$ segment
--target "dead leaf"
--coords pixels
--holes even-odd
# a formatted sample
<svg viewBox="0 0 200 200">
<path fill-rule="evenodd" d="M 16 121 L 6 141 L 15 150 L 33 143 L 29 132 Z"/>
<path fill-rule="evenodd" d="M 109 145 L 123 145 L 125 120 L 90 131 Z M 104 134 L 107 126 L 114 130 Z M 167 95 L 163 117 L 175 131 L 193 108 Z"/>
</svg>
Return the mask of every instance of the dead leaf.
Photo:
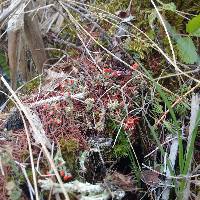
<svg viewBox="0 0 200 200">
<path fill-rule="evenodd" d="M 143 182 L 151 186 L 153 186 L 158 185 L 161 181 L 159 177 L 159 174 L 151 170 L 144 170 L 141 174 L 141 178 Z"/>
<path fill-rule="evenodd" d="M 116 172 L 115 172 L 109 177 L 109 181 L 111 181 L 111 183 L 119 187 L 125 191 L 132 191 L 136 189 L 136 185 L 134 183 L 133 177 L 129 175 L 124 175 L 120 173 Z"/>
</svg>

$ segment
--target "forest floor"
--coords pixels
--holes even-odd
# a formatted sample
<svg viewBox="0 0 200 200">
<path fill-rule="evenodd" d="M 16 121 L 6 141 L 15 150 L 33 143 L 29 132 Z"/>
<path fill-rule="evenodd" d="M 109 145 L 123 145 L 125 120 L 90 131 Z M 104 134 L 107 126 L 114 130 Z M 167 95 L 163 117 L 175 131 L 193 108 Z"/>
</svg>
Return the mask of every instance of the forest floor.
<svg viewBox="0 0 200 200">
<path fill-rule="evenodd" d="M 185 8 L 186 4 L 157 2 L 151 1 L 147 4 L 123 0 L 120 4 L 113 1 L 105 3 L 101 1 L 82 2 L 76 1 L 57 1 L 53 7 L 50 1 L 30 11 L 37 15 L 41 34 L 48 60 L 44 63 L 42 71 L 39 75 L 34 52 L 30 50 L 25 53 L 28 67 L 32 77 L 26 82 L 21 77 L 17 79 L 17 90 L 13 89 L 8 85 L 14 83 L 9 74 L 13 72 L 7 68 L 6 55 L 10 55 L 9 49 L 7 45 L 8 37 L 2 35 L 2 47 L 0 51 L 0 63 L 2 67 L 1 88 L 4 94 L 0 95 L 1 104 L 0 111 L 0 199 L 22 200 L 35 199 L 105 200 L 114 199 L 130 200 L 137 199 L 160 199 L 164 200 L 179 199 L 200 199 L 200 184 L 199 180 L 200 166 L 200 137 L 198 128 L 200 119 L 199 72 L 200 54 L 199 35 L 200 37 L 199 13 L 200 5 L 192 1 L 188 4 L 191 9 Z M 20 66 L 17 73 L 21 73 Z M 0 15 L 0 21 L 3 11 Z"/>
</svg>

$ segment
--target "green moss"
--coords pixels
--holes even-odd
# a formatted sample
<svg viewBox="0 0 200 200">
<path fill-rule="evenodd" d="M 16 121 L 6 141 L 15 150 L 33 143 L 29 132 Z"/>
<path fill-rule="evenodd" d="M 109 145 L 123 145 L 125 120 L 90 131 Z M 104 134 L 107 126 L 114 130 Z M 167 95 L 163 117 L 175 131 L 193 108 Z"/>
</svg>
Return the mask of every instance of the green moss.
<svg viewBox="0 0 200 200">
<path fill-rule="evenodd" d="M 76 49 L 70 48 L 67 53 L 69 53 L 67 54 L 71 57 L 75 57 L 79 55 L 78 51 Z"/>
<path fill-rule="evenodd" d="M 22 191 L 14 181 L 9 181 L 8 183 L 7 181 L 6 187 L 7 191 L 7 195 L 10 197 L 7 199 L 12 200 L 18 200 L 22 199 L 21 197 Z"/>
<path fill-rule="evenodd" d="M 65 27 L 60 34 L 60 37 L 65 40 L 67 39 L 68 40 L 72 43 L 75 43 L 77 38 L 77 31 L 73 25 L 72 24 L 70 20 L 65 20 Z M 79 16 L 78 15 L 76 12 L 75 14 L 73 13 L 74 18 L 78 21 Z"/>
<path fill-rule="evenodd" d="M 60 49 L 60 46 L 59 48 L 54 45 L 53 45 L 49 47 L 53 48 L 50 52 L 49 50 L 49 57 L 54 58 L 58 58 L 62 57 L 63 53 L 64 52 L 59 51 L 61 50 L 53 49 L 56 48 Z"/>
<path fill-rule="evenodd" d="M 61 139 L 60 142 L 60 146 L 62 154 L 62 156 L 66 163 L 66 167 L 73 173 L 76 174 L 77 166 L 76 161 L 77 163 L 77 153 L 79 148 L 79 144 L 78 143 L 75 139 L 71 139 L 65 140 L 66 139 Z"/>
<path fill-rule="evenodd" d="M 4 178 L 6 178 L 7 186 L 6 184 L 7 192 L 10 200 L 11 199 L 17 199 L 15 200 L 21 199 L 21 191 L 20 186 L 24 184 L 25 182 L 25 178 L 19 167 L 12 158 L 10 154 L 5 150 L 6 151 L 1 152 L 2 162 L 3 165 L 9 167 L 10 169 L 10 173 Z"/>
<path fill-rule="evenodd" d="M 33 80 L 24 85 L 23 90 L 22 88 L 22 92 L 26 94 L 30 94 L 39 86 L 40 82 L 40 78 L 37 78 Z"/>
<path fill-rule="evenodd" d="M 115 13 L 115 12 L 120 10 L 124 10 L 128 8 L 129 4 L 130 1 L 128 0 L 119 0 L 121 1 L 117 0 L 108 1 L 104 0 L 97 0 L 96 2 L 95 0 L 95 5 L 100 8 L 108 12 Z"/>
<path fill-rule="evenodd" d="M 2 68 L 4 73 L 8 76 L 9 76 L 9 68 L 7 64 L 7 59 L 4 52 L 2 51 L 0 51 L 0 65 Z"/>
<path fill-rule="evenodd" d="M 124 48 L 130 52 L 131 53 L 136 54 L 142 59 L 146 58 L 145 57 L 145 55 L 147 55 L 150 50 L 150 44 L 147 42 L 141 42 L 140 38 L 134 39 L 127 38 L 125 42 L 124 43 Z"/>
<path fill-rule="evenodd" d="M 127 140 L 127 138 L 123 129 L 122 128 L 119 134 L 119 138 L 118 136 L 117 142 L 111 152 L 110 150 L 111 156 L 111 157 L 116 158 L 127 157 L 129 155 L 128 152 L 129 144 Z M 110 137 L 117 134 L 119 130 L 120 126 L 116 124 L 116 122 L 111 119 L 107 119 L 106 129 L 109 134 L 111 134 Z"/>
<path fill-rule="evenodd" d="M 199 11 L 199 9 L 200 3 L 198 1 L 194 0 L 182 1 L 184 0 L 173 0 L 175 1 L 169 0 L 162 0 L 163 3 L 168 3 L 173 2 L 176 6 L 178 11 L 179 9 L 179 11 L 182 10 L 180 11 L 184 10 L 185 12 L 188 11 L 186 12 L 191 11 Z"/>
<path fill-rule="evenodd" d="M 113 149 L 112 154 L 113 152 L 114 157 L 117 158 L 128 157 L 129 155 L 129 144 L 127 140 L 127 138 L 123 132 L 121 133 L 120 134 L 118 138 L 117 143 Z"/>
<path fill-rule="evenodd" d="M 165 17 L 166 19 L 172 27 L 176 27 L 174 28 L 179 32 L 181 32 L 185 30 L 185 24 L 182 22 L 184 22 L 184 18 L 176 13 L 175 13 L 171 11 L 167 11 L 166 13 L 165 11 Z"/>
</svg>

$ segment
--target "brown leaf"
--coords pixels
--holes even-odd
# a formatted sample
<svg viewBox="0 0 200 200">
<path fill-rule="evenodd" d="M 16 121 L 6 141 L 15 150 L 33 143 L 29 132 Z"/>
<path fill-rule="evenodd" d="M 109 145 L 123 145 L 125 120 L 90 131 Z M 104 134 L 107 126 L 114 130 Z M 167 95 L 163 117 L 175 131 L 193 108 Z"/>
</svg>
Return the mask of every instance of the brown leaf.
<svg viewBox="0 0 200 200">
<path fill-rule="evenodd" d="M 133 182 L 132 176 L 128 175 L 124 175 L 117 172 L 115 172 L 111 175 L 110 180 L 112 183 L 112 184 L 116 185 L 125 191 L 132 191 L 136 189 L 136 186 L 134 184 L 134 180 Z"/>
<path fill-rule="evenodd" d="M 159 178 L 159 174 L 151 170 L 146 170 L 141 173 L 141 178 L 143 182 L 149 185 L 153 186 L 158 185 L 161 181 Z"/>
</svg>

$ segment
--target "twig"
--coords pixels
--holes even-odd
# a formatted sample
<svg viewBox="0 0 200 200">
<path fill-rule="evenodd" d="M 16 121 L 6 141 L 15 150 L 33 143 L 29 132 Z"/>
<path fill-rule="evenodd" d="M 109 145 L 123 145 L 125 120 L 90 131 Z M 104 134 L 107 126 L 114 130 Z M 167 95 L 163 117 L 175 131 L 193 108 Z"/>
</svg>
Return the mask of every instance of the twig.
<svg viewBox="0 0 200 200">
<path fill-rule="evenodd" d="M 170 139 L 161 144 L 161 146 L 163 146 L 168 143 L 178 138 L 176 137 L 174 137 Z M 159 150 L 159 147 L 156 147 L 155 149 L 145 156 L 143 157 L 146 158 L 148 157 L 156 151 Z"/>
<path fill-rule="evenodd" d="M 51 97 L 47 99 L 43 100 L 37 101 L 34 103 L 28 104 L 31 108 L 43 105 L 48 103 L 49 104 L 59 101 L 65 100 L 69 98 L 75 99 L 82 102 L 85 102 L 81 100 L 84 99 L 85 93 L 76 93 L 78 94 L 71 95 L 67 95 L 61 96 Z"/>
</svg>

